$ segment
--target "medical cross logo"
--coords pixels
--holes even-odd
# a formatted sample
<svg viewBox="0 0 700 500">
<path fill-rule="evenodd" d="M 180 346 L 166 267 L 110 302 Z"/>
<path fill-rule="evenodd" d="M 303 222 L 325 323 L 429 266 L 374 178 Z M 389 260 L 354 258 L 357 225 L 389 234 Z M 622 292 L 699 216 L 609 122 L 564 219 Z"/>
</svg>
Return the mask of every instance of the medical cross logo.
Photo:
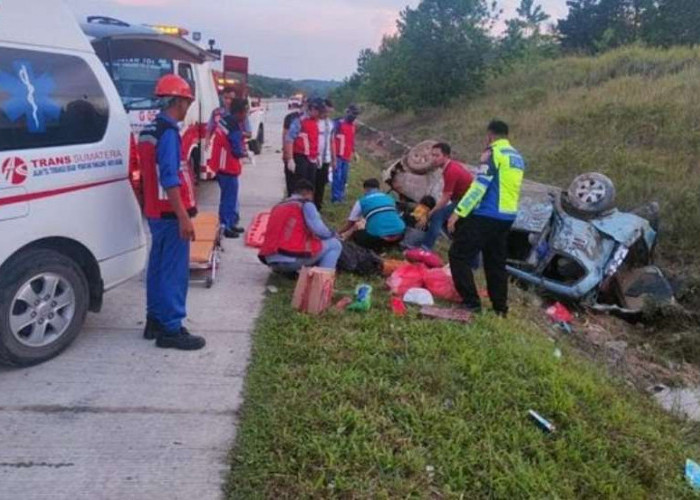
<svg viewBox="0 0 700 500">
<path fill-rule="evenodd" d="M 47 121 L 56 120 L 60 117 L 61 109 L 50 97 L 55 85 L 53 78 L 46 73 L 37 78 L 34 74 L 31 63 L 24 61 L 13 61 L 14 75 L 0 70 L 0 89 L 10 94 L 10 98 L 0 104 L 0 106 L 10 120 L 14 122 L 25 116 L 27 129 L 31 133 L 43 133 L 46 129 Z"/>
<path fill-rule="evenodd" d="M 13 185 L 18 185 L 24 183 L 28 175 L 28 166 L 21 158 L 15 157 L 10 157 L 3 161 L 0 171 L 3 179 L 7 182 Z"/>
</svg>

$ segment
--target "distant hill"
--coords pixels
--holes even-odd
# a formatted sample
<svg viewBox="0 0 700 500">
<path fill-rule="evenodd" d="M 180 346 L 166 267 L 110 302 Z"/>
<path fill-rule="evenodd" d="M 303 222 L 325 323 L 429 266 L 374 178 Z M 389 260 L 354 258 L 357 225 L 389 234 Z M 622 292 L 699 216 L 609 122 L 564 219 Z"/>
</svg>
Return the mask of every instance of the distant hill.
<svg viewBox="0 0 700 500">
<path fill-rule="evenodd" d="M 255 94 L 264 97 L 288 97 L 296 93 L 302 93 L 308 96 L 314 96 L 325 97 L 334 89 L 340 86 L 343 83 L 339 81 L 313 80 L 315 79 L 297 80 L 277 78 L 260 75 L 250 75 L 250 84 L 253 88 Z"/>
</svg>

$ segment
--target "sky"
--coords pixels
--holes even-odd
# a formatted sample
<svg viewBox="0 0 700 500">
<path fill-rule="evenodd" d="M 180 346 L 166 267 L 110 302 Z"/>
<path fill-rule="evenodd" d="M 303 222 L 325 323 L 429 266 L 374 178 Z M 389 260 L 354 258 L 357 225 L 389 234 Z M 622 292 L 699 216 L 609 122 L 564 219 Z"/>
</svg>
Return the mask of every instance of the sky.
<svg viewBox="0 0 700 500">
<path fill-rule="evenodd" d="M 201 32 L 204 40 L 213 38 L 225 54 L 245 55 L 250 58 L 251 72 L 263 75 L 298 79 L 309 78 L 341 80 L 355 70 L 357 57 L 361 49 L 378 47 L 383 36 L 394 32 L 399 12 L 407 6 L 415 7 L 420 0 L 65 0 L 81 20 L 88 15 L 103 15 L 117 18 L 132 24 L 172 24 L 186 28 L 191 32 Z M 564 15 L 566 11 L 565 0 L 539 0 L 545 9 L 555 19 Z M 505 12 L 504 18 L 512 17 L 519 0 L 499 0 Z"/>
</svg>

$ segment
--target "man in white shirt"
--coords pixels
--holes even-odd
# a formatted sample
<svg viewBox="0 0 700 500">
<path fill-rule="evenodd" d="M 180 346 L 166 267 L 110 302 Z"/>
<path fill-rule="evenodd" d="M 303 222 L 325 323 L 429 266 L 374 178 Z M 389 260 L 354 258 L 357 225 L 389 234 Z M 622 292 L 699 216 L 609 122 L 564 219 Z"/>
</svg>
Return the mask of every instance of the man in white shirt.
<svg viewBox="0 0 700 500">
<path fill-rule="evenodd" d="M 335 162 L 335 158 L 334 149 L 332 144 L 333 136 L 333 129 L 334 125 L 331 117 L 333 113 L 333 103 L 328 98 L 324 101 L 326 109 L 321 115 L 318 123 L 319 129 L 319 149 L 320 165 L 316 177 L 314 197 L 314 203 L 319 211 L 322 210 L 325 188 L 329 180 L 329 173 Z"/>
</svg>

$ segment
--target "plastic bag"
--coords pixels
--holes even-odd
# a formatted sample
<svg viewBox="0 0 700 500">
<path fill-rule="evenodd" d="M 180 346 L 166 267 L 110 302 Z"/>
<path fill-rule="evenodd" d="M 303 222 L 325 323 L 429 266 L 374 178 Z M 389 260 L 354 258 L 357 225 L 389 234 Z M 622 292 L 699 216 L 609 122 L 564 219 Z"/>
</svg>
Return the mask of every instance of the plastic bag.
<svg viewBox="0 0 700 500">
<path fill-rule="evenodd" d="M 407 250 L 404 255 L 408 261 L 416 263 L 423 263 L 429 268 L 439 268 L 444 266 L 442 259 L 438 255 L 431 251 L 415 248 L 416 249 Z"/>
<path fill-rule="evenodd" d="M 421 306 L 434 306 L 434 299 L 431 293 L 427 290 L 423 288 L 412 288 L 407 291 L 403 297 L 403 302 L 407 304 L 413 304 Z"/>
<path fill-rule="evenodd" d="M 394 271 L 391 276 L 387 279 L 387 284 L 393 294 L 403 296 L 410 288 L 422 288 L 424 283 L 424 275 L 428 269 L 422 264 L 405 264 Z"/>
<path fill-rule="evenodd" d="M 428 270 L 424 273 L 424 283 L 426 288 L 432 293 L 434 297 L 441 299 L 459 303 L 462 299 L 455 287 L 451 273 L 448 267 Z"/>
<path fill-rule="evenodd" d="M 350 242 L 344 242 L 342 252 L 337 264 L 337 270 L 339 271 L 357 274 L 363 276 L 380 275 L 383 267 L 383 261 L 377 254 L 354 243 Z"/>
</svg>

